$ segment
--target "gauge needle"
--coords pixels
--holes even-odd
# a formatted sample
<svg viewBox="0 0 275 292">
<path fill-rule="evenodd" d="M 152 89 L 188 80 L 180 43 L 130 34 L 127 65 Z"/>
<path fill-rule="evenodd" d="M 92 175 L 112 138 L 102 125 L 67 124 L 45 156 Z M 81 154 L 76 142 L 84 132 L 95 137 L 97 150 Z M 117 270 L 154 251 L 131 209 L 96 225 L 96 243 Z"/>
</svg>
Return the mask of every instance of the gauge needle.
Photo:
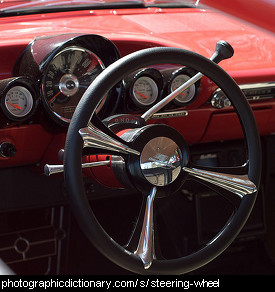
<svg viewBox="0 0 275 292">
<path fill-rule="evenodd" d="M 181 92 L 179 95 L 185 96 L 184 92 Z M 177 89 L 176 87 L 174 90 L 173 88 L 173 91 Z"/>
<path fill-rule="evenodd" d="M 17 109 L 21 110 L 21 107 L 15 104 L 13 104 L 9 102 L 6 103 L 16 108 Z"/>
<path fill-rule="evenodd" d="M 137 91 L 134 92 L 136 93 L 142 97 L 146 99 L 149 98 L 147 96 Z"/>
<path fill-rule="evenodd" d="M 180 93 L 180 95 L 185 96 L 185 94 L 184 93 Z"/>
<path fill-rule="evenodd" d="M 48 102 L 49 103 L 53 101 L 61 92 L 60 91 L 52 97 Z"/>
</svg>

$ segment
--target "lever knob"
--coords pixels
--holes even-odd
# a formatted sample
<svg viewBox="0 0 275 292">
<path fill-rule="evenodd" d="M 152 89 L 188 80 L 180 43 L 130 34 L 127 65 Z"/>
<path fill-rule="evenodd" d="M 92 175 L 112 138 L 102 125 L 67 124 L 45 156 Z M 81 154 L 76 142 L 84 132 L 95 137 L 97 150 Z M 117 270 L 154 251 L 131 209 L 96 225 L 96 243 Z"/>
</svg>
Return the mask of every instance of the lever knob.
<svg viewBox="0 0 275 292">
<path fill-rule="evenodd" d="M 221 40 L 217 42 L 214 54 L 212 55 L 211 60 L 217 64 L 221 61 L 225 59 L 231 58 L 232 57 L 234 53 L 234 49 L 232 47 L 228 42 Z"/>
</svg>

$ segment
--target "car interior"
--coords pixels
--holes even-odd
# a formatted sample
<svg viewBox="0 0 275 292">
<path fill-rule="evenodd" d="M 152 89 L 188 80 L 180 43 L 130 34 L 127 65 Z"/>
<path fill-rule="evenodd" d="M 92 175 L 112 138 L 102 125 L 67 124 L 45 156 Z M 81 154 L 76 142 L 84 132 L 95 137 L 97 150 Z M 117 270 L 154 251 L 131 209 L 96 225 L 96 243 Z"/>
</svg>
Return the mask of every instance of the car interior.
<svg viewBox="0 0 275 292">
<path fill-rule="evenodd" d="M 0 175 L 1 194 L 0 215 L 0 274 L 37 275 L 134 275 L 138 274 L 237 275 L 275 275 L 275 49 L 275 38 L 273 33 L 208 6 L 208 1 L 159 0 L 101 1 L 25 1 L 5 0 L 0 3 Z M 238 7 L 245 14 L 247 9 Z"/>
</svg>

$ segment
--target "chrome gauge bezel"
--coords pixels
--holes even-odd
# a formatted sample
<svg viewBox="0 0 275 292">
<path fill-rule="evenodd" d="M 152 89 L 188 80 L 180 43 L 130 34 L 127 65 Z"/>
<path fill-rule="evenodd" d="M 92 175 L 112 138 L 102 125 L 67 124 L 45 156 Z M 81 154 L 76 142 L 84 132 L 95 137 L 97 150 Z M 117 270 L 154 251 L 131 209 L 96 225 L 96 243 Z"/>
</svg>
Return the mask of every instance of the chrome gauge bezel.
<svg viewBox="0 0 275 292">
<path fill-rule="evenodd" d="M 186 104 L 188 103 L 194 98 L 195 94 L 195 86 L 194 84 L 189 87 L 189 88 L 185 90 L 181 93 L 175 97 L 175 101 L 181 104 Z M 172 92 L 174 91 L 186 82 L 191 78 L 189 75 L 183 74 L 179 74 L 175 76 L 171 82 L 170 88 L 170 92 Z"/>
<path fill-rule="evenodd" d="M 134 103 L 138 106 L 143 107 L 149 106 L 153 104 L 157 99 L 159 94 L 159 92 L 157 84 L 153 78 L 146 76 L 140 76 L 140 77 L 136 79 L 132 87 L 132 94 Z M 139 87 L 145 87 L 141 90 L 139 90 Z"/>
<path fill-rule="evenodd" d="M 176 89 L 187 81 L 193 76 L 197 73 L 188 68 L 180 68 L 180 69 L 173 72 L 168 84 L 168 93 L 171 93 Z M 192 85 L 182 93 L 177 96 L 173 101 L 173 103 L 179 106 L 184 106 L 188 105 L 194 101 L 198 94 L 199 89 L 200 81 L 197 81 L 196 83 Z M 174 85 L 175 81 L 180 83 L 176 85 L 176 88 Z M 177 81 L 181 78 L 184 80 L 181 82 Z M 182 98 L 181 94 L 185 94 L 184 99 Z"/>
<path fill-rule="evenodd" d="M 9 113 L 10 114 L 16 118 L 21 118 L 27 116 L 31 110 L 33 106 L 33 98 L 31 92 L 25 87 L 20 85 L 16 85 L 16 86 L 11 87 L 6 93 L 4 97 L 5 106 Z"/>
<path fill-rule="evenodd" d="M 135 106 L 142 109 L 147 108 L 151 106 L 158 101 L 162 92 L 163 88 L 163 77 L 159 70 L 152 68 L 145 68 L 136 73 L 132 79 L 130 88 L 129 89 L 130 96 L 132 101 Z M 137 87 L 140 82 L 141 84 L 141 90 L 138 90 Z M 148 88 L 142 88 L 142 86 L 146 86 Z"/>
<path fill-rule="evenodd" d="M 34 113 L 38 103 L 38 96 L 36 87 L 34 83 L 30 79 L 23 77 L 16 77 L 18 78 L 13 78 L 7 81 L 2 92 L 1 97 L 1 107 L 5 115 L 9 120 L 14 121 L 24 121 L 30 118 Z"/>
</svg>

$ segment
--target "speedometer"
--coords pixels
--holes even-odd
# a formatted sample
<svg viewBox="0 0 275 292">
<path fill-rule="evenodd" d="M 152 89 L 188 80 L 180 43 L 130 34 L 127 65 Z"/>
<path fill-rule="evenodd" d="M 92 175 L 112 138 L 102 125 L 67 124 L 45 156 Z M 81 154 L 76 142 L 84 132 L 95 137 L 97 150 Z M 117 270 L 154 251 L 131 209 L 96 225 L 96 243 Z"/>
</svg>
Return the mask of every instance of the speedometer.
<svg viewBox="0 0 275 292">
<path fill-rule="evenodd" d="M 101 60 L 93 53 L 89 50 L 83 48 L 81 47 L 71 46 L 64 49 L 54 56 L 48 64 L 43 76 L 42 85 L 42 89 L 44 98 L 44 102 L 48 111 L 56 118 L 64 123 L 69 123 L 76 107 L 80 99 L 87 88 L 92 82 L 105 68 Z"/>
</svg>

